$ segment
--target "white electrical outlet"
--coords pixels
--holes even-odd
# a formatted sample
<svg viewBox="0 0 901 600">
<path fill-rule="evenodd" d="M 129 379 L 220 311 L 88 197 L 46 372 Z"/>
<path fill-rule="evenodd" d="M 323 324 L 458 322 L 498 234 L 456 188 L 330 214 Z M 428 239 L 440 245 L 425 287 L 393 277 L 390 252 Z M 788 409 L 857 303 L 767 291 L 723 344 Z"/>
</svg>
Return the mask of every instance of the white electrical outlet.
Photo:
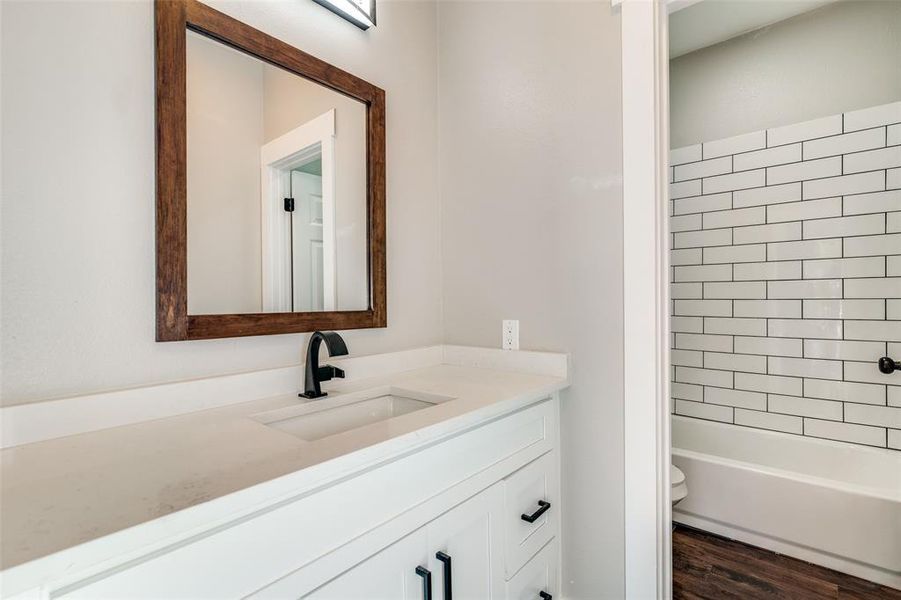
<svg viewBox="0 0 901 600">
<path fill-rule="evenodd" d="M 519 350 L 519 320 L 503 320 L 502 325 L 502 348 L 505 350 Z"/>
</svg>

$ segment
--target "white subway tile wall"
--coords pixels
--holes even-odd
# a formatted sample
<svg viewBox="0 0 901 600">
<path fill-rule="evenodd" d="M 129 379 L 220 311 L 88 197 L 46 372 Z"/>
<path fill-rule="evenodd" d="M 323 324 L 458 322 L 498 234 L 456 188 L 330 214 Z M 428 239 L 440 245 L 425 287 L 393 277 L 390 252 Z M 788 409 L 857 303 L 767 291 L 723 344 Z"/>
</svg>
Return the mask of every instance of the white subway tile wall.
<svg viewBox="0 0 901 600">
<path fill-rule="evenodd" d="M 684 416 L 901 451 L 901 372 L 889 376 L 878 371 L 876 361 L 886 354 L 901 361 L 901 101 L 890 104 L 671 150 L 671 216 L 673 412 Z"/>
</svg>

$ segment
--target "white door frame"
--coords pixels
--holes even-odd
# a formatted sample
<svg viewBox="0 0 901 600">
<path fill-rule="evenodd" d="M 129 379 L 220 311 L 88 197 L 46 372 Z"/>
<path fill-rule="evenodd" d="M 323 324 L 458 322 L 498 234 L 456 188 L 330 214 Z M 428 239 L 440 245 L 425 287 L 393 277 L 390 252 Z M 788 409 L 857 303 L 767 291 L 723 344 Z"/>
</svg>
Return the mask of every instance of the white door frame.
<svg viewBox="0 0 901 600">
<path fill-rule="evenodd" d="M 669 335 L 668 177 L 668 49 L 666 0 L 611 0 L 621 11 L 622 50 L 624 255 L 624 372 L 625 590 L 628 599 L 671 598 L 671 563 Z"/>
<path fill-rule="evenodd" d="M 262 146 L 261 151 L 261 193 L 262 305 L 264 312 L 289 312 L 292 301 L 290 281 L 293 275 L 288 257 L 291 251 L 290 238 L 290 220 L 284 217 L 283 197 L 287 197 L 290 181 L 284 174 L 304 161 L 311 147 L 318 145 L 321 150 L 322 164 L 323 234 L 323 310 L 334 310 L 337 304 L 336 239 L 335 214 L 335 110 L 333 109 Z"/>
</svg>

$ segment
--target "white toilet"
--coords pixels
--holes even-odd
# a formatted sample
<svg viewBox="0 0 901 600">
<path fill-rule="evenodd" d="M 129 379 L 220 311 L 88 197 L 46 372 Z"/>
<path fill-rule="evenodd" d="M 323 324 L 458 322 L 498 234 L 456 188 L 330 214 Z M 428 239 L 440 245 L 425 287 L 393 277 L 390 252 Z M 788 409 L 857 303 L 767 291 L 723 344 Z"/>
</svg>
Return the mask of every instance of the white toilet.
<svg viewBox="0 0 901 600">
<path fill-rule="evenodd" d="M 671 465 L 670 473 L 671 475 L 671 498 L 672 506 L 674 506 L 687 496 L 687 487 L 684 474 L 678 467 Z"/>
</svg>

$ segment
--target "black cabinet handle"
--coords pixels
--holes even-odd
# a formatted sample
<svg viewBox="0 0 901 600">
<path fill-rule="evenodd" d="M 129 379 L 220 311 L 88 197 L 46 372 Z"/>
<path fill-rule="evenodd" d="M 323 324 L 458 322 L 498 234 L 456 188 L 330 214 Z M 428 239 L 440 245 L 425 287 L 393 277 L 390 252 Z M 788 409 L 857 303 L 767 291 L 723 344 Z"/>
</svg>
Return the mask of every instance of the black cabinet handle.
<svg viewBox="0 0 901 600">
<path fill-rule="evenodd" d="M 901 370 L 901 363 L 895 361 L 889 357 L 881 357 L 878 362 L 878 367 L 881 372 L 885 374 L 890 374 L 896 370 Z"/>
<path fill-rule="evenodd" d="M 530 515 L 524 513 L 521 515 L 521 519 L 529 523 L 533 523 L 551 507 L 550 503 L 542 500 L 538 500 L 539 509 Z"/>
<path fill-rule="evenodd" d="M 440 551 L 436 553 L 436 558 L 444 564 L 444 600 L 452 600 L 452 560 L 450 556 L 443 552 Z"/>
<path fill-rule="evenodd" d="M 431 572 L 427 569 L 421 566 L 417 566 L 415 570 L 416 574 L 422 578 L 422 594 L 423 600 L 432 600 Z"/>
<path fill-rule="evenodd" d="M 543 600 L 552 600 L 552 595 L 544 591 L 540 591 L 539 593 L 539 597 Z"/>
</svg>

